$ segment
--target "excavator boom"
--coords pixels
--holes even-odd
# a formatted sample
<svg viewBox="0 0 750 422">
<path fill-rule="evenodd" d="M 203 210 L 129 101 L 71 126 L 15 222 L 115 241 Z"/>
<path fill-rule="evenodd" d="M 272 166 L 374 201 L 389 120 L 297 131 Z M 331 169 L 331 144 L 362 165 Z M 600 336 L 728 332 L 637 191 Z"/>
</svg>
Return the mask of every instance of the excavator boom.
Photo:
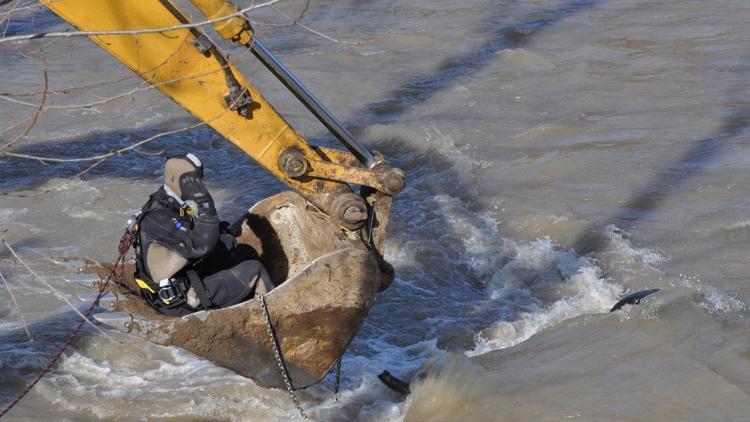
<svg viewBox="0 0 750 422">
<path fill-rule="evenodd" d="M 349 148 L 351 152 L 311 146 L 289 125 L 207 36 L 208 25 L 193 24 L 172 0 L 43 0 L 43 4 L 81 31 L 119 31 L 115 34 L 94 35 L 89 38 L 145 80 L 254 159 L 280 180 L 328 215 L 335 224 L 347 230 L 363 230 L 363 237 L 382 255 L 392 197 L 404 187 L 404 177 L 401 171 L 387 165 L 380 154 L 371 153 L 359 145 L 343 127 L 253 35 L 252 29 L 236 6 L 225 0 L 192 0 L 220 36 L 247 47 Z M 352 192 L 351 183 L 361 186 L 359 194 Z"/>
</svg>

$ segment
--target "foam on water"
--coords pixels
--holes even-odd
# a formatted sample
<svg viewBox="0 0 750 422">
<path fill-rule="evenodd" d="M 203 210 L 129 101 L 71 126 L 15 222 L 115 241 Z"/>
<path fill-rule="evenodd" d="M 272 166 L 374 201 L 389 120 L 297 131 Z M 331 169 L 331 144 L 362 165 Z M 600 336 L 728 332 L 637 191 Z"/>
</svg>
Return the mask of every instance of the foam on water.
<svg viewBox="0 0 750 422">
<path fill-rule="evenodd" d="M 700 303 L 704 308 L 713 313 L 723 313 L 745 311 L 750 309 L 745 301 L 735 296 L 722 291 L 716 287 L 701 281 L 700 277 L 696 276 L 691 276 L 680 274 L 678 280 L 672 284 L 676 287 L 685 287 L 696 290 L 704 295 L 705 300 Z"/>
<path fill-rule="evenodd" d="M 490 414 L 489 409 L 477 409 L 475 404 L 490 401 L 496 392 L 492 382 L 488 378 L 485 370 L 462 356 L 450 355 L 444 359 L 431 362 L 425 367 L 423 375 L 414 381 L 411 386 L 411 393 L 404 405 L 404 412 L 399 418 L 412 421 L 427 420 L 449 420 L 452 415 L 464 415 L 473 421 L 472 416 L 478 413 Z M 470 410 L 465 397 L 473 397 Z M 438 397 L 440 402 L 435 402 Z"/>
<path fill-rule="evenodd" d="M 517 245 L 516 257 L 493 276 L 488 288 L 490 301 L 503 302 L 506 315 L 491 326 L 477 334 L 477 347 L 467 352 L 467 356 L 474 356 L 494 350 L 510 347 L 523 341 L 545 328 L 579 315 L 607 311 L 617 299 L 622 290 L 619 286 L 602 277 L 601 271 L 590 258 L 577 256 L 574 251 L 559 251 L 548 238 L 525 244 Z"/>
<path fill-rule="evenodd" d="M 219 417 L 241 421 L 243 415 L 262 415 L 258 410 L 267 409 L 271 403 L 283 400 L 283 396 L 274 392 L 267 393 L 246 379 L 177 348 L 167 348 L 146 343 L 126 337 L 114 335 L 118 339 L 112 344 L 100 338 L 81 342 L 39 386 L 38 393 L 47 400 L 66 411 L 85 412 L 100 418 L 125 417 L 138 417 L 145 412 L 153 417 Z M 184 399 L 174 404 L 174 394 Z M 59 391 L 67 392 L 64 400 L 59 397 Z M 226 406 L 231 402 L 231 412 Z"/>
<path fill-rule="evenodd" d="M 406 227 L 395 227 L 385 257 L 397 267 L 398 278 L 390 294 L 428 297 L 441 312 L 429 318 L 431 325 L 451 330 L 457 323 L 482 328 L 476 332 L 472 348 L 462 350 L 467 356 L 474 356 L 520 343 L 546 328 L 583 314 L 607 312 L 624 290 L 616 281 L 605 277 L 594 259 L 577 255 L 574 251 L 561 249 L 548 238 L 525 243 L 503 237 L 498 229 L 500 223 L 493 212 L 477 212 L 464 200 L 453 194 L 433 194 L 429 180 L 418 180 L 401 193 L 409 207 L 396 206 L 394 224 L 410 223 Z M 360 400 L 358 414 L 360 419 L 398 420 L 403 418 L 411 400 L 395 402 L 383 397 L 383 387 L 373 376 L 384 369 L 406 377 L 431 358 L 440 359 L 446 355 L 445 345 L 440 347 L 444 330 L 426 330 L 441 339 L 415 343 L 406 347 L 373 337 L 368 331 L 368 323 L 383 325 L 376 306 L 365 325 L 365 336 L 358 336 L 345 359 L 345 373 L 353 372 L 354 390 L 349 383 L 343 396 L 350 400 Z M 654 266 L 661 262 L 658 256 L 647 249 L 634 247 L 615 226 L 607 228 L 609 243 L 605 251 L 618 258 L 620 266 L 648 264 Z M 482 165 L 450 137 L 427 128 L 427 150 L 455 156 L 451 169 L 469 176 Z M 436 275 L 428 263 L 434 262 L 432 256 L 441 259 L 446 273 Z M 414 241 L 415 233 L 430 237 L 432 242 Z M 468 279 L 477 284 L 470 288 L 461 287 Z M 443 294 L 454 295 L 455 301 L 442 299 Z M 357 353 L 363 348 L 371 349 L 366 355 Z M 414 348 L 424 344 L 430 347 L 422 348 Z"/>
<path fill-rule="evenodd" d="M 388 293 L 428 298 L 442 312 L 428 318 L 432 326 L 447 327 L 443 330 L 425 330 L 440 338 L 458 324 L 483 328 L 475 334 L 474 345 L 463 353 L 473 356 L 518 344 L 542 330 L 579 315 L 607 312 L 623 290 L 617 282 L 605 277 L 594 259 L 580 256 L 571 250 L 562 250 L 547 237 L 531 242 L 520 242 L 505 238 L 498 232 L 499 222 L 493 212 L 478 212 L 459 197 L 449 194 L 431 194 L 431 185 L 418 180 L 401 193 L 409 207 L 396 206 L 394 224 L 410 223 L 403 227 L 396 227 L 387 250 L 387 259 L 396 266 L 399 278 Z M 445 356 L 446 349 L 433 340 L 404 346 L 373 337 L 368 331 L 369 322 L 383 326 L 376 304 L 364 329 L 367 334 L 358 337 L 345 358 L 345 373 L 353 373 L 354 388 L 345 382 L 345 400 L 359 400 L 359 419 L 397 420 L 403 418 L 410 402 L 395 402 L 382 396 L 384 387 L 373 376 L 384 368 L 406 378 L 428 360 Z M 647 249 L 634 247 L 613 225 L 607 251 L 620 257 L 619 262 L 624 266 L 636 263 L 654 265 L 661 261 Z M 454 155 L 463 174 L 469 174 L 481 164 L 468 157 L 464 149 L 456 147 L 453 139 L 434 133 L 426 138 L 430 146 L 426 149 Z M 435 274 L 429 264 L 435 257 L 443 261 L 444 274 Z M 415 233 L 427 234 L 433 242 L 413 241 Z M 409 351 L 421 343 L 431 346 L 415 354 Z M 463 295 L 467 278 L 476 284 Z M 443 294 L 454 295 L 455 301 L 444 300 Z M 364 348 L 371 349 L 365 355 L 356 351 Z M 419 332 L 414 321 L 410 330 Z"/>
<path fill-rule="evenodd" d="M 29 211 L 27 208 L 18 208 L 14 209 L 10 208 L 0 209 L 0 227 L 4 228 L 9 226 L 14 223 L 17 218 Z"/>
<path fill-rule="evenodd" d="M 604 232 L 610 244 L 610 255 L 614 255 L 619 258 L 621 263 L 630 265 L 635 264 L 642 264 L 654 268 L 666 261 L 666 258 L 657 253 L 646 248 L 639 248 L 634 246 L 628 239 L 630 233 L 614 225 L 610 224 L 605 227 Z"/>
</svg>

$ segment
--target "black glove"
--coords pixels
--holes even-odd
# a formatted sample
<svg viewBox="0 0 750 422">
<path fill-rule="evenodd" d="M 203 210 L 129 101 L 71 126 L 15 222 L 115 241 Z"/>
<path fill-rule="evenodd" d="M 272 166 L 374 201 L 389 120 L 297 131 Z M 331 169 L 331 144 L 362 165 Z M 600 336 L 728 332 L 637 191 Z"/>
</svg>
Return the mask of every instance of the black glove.
<svg viewBox="0 0 750 422">
<path fill-rule="evenodd" d="M 197 171 L 183 174 L 179 181 L 182 199 L 192 207 L 194 202 L 197 215 L 209 215 L 216 216 L 216 211 L 214 202 L 209 192 L 205 186 L 201 177 Z"/>
</svg>

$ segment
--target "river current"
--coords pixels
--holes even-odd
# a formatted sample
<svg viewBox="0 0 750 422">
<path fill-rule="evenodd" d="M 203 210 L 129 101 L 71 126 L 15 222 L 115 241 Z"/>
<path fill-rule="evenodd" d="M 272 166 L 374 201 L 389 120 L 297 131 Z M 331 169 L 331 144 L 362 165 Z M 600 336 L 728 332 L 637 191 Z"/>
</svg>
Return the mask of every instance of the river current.
<svg viewBox="0 0 750 422">
<path fill-rule="evenodd" d="M 312 0 L 302 23 L 339 41 L 329 40 L 299 26 L 277 26 L 287 19 L 270 9 L 255 12 L 259 36 L 364 143 L 407 172 L 407 187 L 395 200 L 385 258 L 397 269 L 395 283 L 378 297 L 365 324 L 344 357 L 341 394 L 334 401 L 332 373 L 322 383 L 299 393 L 302 405 L 314 420 L 747 420 L 750 415 L 750 290 L 747 272 L 750 262 L 750 91 L 750 2 L 743 0 L 596 0 L 462 1 Z M 94 162 L 57 164 L 0 156 L 0 234 L 39 276 L 58 291 L 58 297 L 0 246 L 0 268 L 20 306 L 0 287 L 0 407 L 10 402 L 46 364 L 79 320 L 59 295 L 85 310 L 79 296 L 91 290 L 74 280 L 86 260 L 112 262 L 125 221 L 159 185 L 164 154 L 190 151 L 205 161 L 207 182 L 223 219 L 232 220 L 257 201 L 285 187 L 211 130 L 201 128 L 161 138 L 88 169 Z M 58 364 L 7 417 L 11 420 L 167 419 L 184 420 L 287 420 L 298 415 L 286 391 L 261 389 L 251 381 L 182 350 L 154 345 L 108 330 L 110 339 L 86 327 Z M 142 82 L 86 38 L 60 38 L 0 44 L 0 146 L 20 135 L 29 122 L 4 130 L 34 115 L 44 87 L 45 56 L 51 104 L 24 139 L 8 150 L 15 153 L 72 158 L 90 156 L 130 145 L 153 134 L 194 124 L 193 118 L 157 91 L 145 90 L 86 108 L 68 107 L 98 101 L 136 88 Z M 240 49 L 226 45 L 231 57 L 276 107 L 310 142 L 336 145 L 331 136 L 255 61 Z M 0 28 L 7 35 L 66 30 L 69 26 L 46 9 L 33 6 L 0 16 Z M 648 288 L 663 289 L 640 304 L 609 314 L 610 307 L 626 293 Z M 407 397 L 386 388 L 376 377 L 384 369 L 413 382 Z M 304 1 L 288 0 L 275 5 L 293 18 L 304 8 Z M 22 320 L 35 340 L 28 341 Z"/>
</svg>

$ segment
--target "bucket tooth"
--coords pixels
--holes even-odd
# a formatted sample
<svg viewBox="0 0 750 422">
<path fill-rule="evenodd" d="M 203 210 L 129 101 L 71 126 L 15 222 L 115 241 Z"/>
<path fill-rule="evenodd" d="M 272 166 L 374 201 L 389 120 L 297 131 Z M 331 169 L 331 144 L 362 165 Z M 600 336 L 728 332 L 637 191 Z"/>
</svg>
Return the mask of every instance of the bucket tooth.
<svg viewBox="0 0 750 422">
<path fill-rule="evenodd" d="M 133 323 L 133 319 L 130 314 L 123 312 L 104 312 L 102 313 L 94 314 L 94 319 L 101 323 L 105 325 L 116 329 L 120 331 L 126 332 L 130 332 Z"/>
<path fill-rule="evenodd" d="M 111 312 L 114 312 L 117 306 L 118 302 L 128 299 L 116 295 L 110 292 L 106 292 L 99 300 L 98 306 L 99 306 Z M 78 295 L 78 299 L 82 302 L 89 305 L 94 302 L 99 292 L 92 292 Z"/>
<path fill-rule="evenodd" d="M 93 287 L 94 283 L 100 281 L 100 277 L 95 274 L 78 274 L 65 278 L 65 282 L 73 284 L 86 284 Z"/>
</svg>

